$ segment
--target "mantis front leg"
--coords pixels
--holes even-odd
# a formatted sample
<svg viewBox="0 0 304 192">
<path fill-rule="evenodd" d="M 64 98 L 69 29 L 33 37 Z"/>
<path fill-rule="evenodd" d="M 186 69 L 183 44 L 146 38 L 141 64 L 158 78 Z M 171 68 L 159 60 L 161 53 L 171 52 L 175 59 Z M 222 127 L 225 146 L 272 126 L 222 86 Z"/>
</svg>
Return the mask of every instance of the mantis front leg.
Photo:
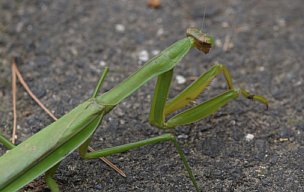
<svg viewBox="0 0 304 192">
<path fill-rule="evenodd" d="M 202 119 L 212 114 L 231 100 L 241 95 L 248 99 L 256 100 L 268 106 L 268 101 L 263 96 L 253 95 L 249 94 L 249 92 L 243 89 L 234 89 L 233 87 L 231 75 L 225 66 L 221 64 L 217 64 L 205 73 L 203 74 L 195 81 L 174 98 L 168 102 L 167 101 L 168 93 L 170 86 L 173 74 L 173 69 L 168 71 L 164 73 L 159 76 L 157 81 L 153 98 L 149 119 L 150 123 L 155 126 L 163 129 L 172 128 L 176 126 L 181 125 L 188 124 Z M 182 108 L 197 98 L 200 93 L 204 91 L 214 78 L 221 73 L 223 73 L 229 90 L 209 100 L 198 105 L 183 112 L 178 114 L 166 121 L 166 116 Z M 197 190 L 198 190 L 195 178 L 192 173 L 187 161 L 183 161 L 193 183 Z M 179 155 L 183 158 L 181 154 Z"/>
<path fill-rule="evenodd" d="M 171 70 L 159 76 L 156 85 L 151 108 L 149 119 L 150 123 L 160 128 L 173 128 L 178 125 L 182 125 L 192 123 L 200 120 L 212 114 L 231 100 L 234 99 L 240 95 L 243 95 L 245 98 L 258 101 L 268 106 L 268 101 L 262 96 L 256 95 L 252 95 L 247 91 L 241 88 L 237 89 L 233 88 L 232 80 L 231 76 L 229 72 L 225 66 L 221 64 L 215 64 L 212 68 L 202 75 L 195 81 L 174 98 L 168 102 L 166 101 L 167 99 L 171 81 L 172 80 L 173 70 Z M 178 114 L 166 121 L 166 116 L 182 108 L 197 98 L 200 93 L 204 91 L 214 78 L 221 73 L 223 73 L 228 87 L 228 91 L 200 104 L 197 106 L 189 109 L 179 114 Z"/>
<path fill-rule="evenodd" d="M 173 74 L 173 69 L 159 76 L 156 84 L 150 113 L 149 120 L 151 124 L 156 126 L 160 128 L 166 128 L 165 121 L 165 117 L 175 111 L 182 108 L 197 98 L 198 95 L 209 85 L 216 75 L 223 73 L 229 90 L 233 88 L 231 75 L 225 66 L 221 64 L 216 64 L 212 68 L 202 75 L 177 96 L 168 102 L 167 101 L 168 94 Z"/>
</svg>

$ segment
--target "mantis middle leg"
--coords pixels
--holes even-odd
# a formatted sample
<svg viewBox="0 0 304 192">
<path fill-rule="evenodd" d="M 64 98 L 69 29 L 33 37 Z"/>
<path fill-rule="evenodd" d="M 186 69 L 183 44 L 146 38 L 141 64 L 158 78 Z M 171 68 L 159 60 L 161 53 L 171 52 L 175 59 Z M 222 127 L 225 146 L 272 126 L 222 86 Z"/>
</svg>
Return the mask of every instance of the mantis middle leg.
<svg viewBox="0 0 304 192">
<path fill-rule="evenodd" d="M 57 169 L 60 163 L 57 164 L 57 165 L 53 167 L 49 170 L 46 172 L 45 176 L 45 180 L 47 184 L 51 190 L 53 192 L 59 192 L 59 188 L 57 183 L 56 182 L 52 177 Z M 12 149 L 16 146 L 0 133 L 0 143 L 2 143 L 8 150 Z"/>
<path fill-rule="evenodd" d="M 51 190 L 53 192 L 60 192 L 59 187 L 55 180 L 54 181 L 53 177 L 60 164 L 60 162 L 54 166 L 47 171 L 44 178 L 48 186 Z M 95 88 L 91 97 L 92 98 L 96 98 L 97 95 L 107 74 L 108 72 L 108 68 L 105 68 L 105 69 L 101 75 Z M 102 117 L 100 117 L 100 119 L 96 122 L 89 125 L 87 126 L 94 126 L 95 128 L 96 129 L 99 125 L 101 121 Z M 92 139 L 88 139 L 85 143 L 86 143 Z M 87 148 L 89 147 L 87 144 Z"/>
<path fill-rule="evenodd" d="M 175 136 L 171 134 L 162 134 L 164 135 L 154 137 L 147 139 L 131 143 L 113 147 L 108 148 L 92 152 L 86 152 L 88 151 L 88 147 L 91 141 L 92 140 L 87 140 L 79 149 L 80 156 L 84 158 L 85 159 L 93 159 L 110 155 L 127 151 L 136 148 L 151 144 L 156 144 L 156 143 L 169 141 L 173 143 L 187 171 L 196 190 L 196 191 L 200 191 L 199 190 L 197 183 L 189 165 L 187 159 L 177 141 Z"/>
<path fill-rule="evenodd" d="M 54 166 L 46 172 L 44 177 L 45 181 L 50 189 L 51 189 L 52 192 L 58 192 L 60 191 L 59 188 L 58 184 L 56 182 L 52 177 L 53 177 L 60 164 L 60 162 Z"/>
</svg>

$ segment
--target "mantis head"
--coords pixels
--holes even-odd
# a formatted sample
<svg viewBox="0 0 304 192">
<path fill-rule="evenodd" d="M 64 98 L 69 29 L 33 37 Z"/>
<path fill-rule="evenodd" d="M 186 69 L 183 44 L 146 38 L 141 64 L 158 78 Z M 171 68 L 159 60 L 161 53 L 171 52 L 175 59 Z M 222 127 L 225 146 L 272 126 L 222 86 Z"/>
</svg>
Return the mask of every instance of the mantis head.
<svg viewBox="0 0 304 192">
<path fill-rule="evenodd" d="M 214 39 L 213 37 L 206 34 L 199 30 L 200 29 L 195 28 L 191 27 L 193 28 L 188 28 L 186 34 L 188 37 L 192 37 L 194 40 L 194 46 L 199 50 L 207 54 L 212 46 L 214 45 Z"/>
</svg>

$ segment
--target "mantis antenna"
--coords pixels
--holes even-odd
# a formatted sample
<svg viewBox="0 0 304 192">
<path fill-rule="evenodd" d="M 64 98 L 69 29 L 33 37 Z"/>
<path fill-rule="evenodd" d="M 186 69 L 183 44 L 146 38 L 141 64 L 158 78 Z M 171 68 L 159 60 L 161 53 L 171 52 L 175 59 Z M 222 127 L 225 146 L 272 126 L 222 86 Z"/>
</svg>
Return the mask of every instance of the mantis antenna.
<svg viewBox="0 0 304 192">
<path fill-rule="evenodd" d="M 207 31 L 204 29 L 205 15 L 206 11 L 206 7 L 204 7 L 203 18 L 202 23 L 202 27 L 201 25 L 202 31 L 204 31 L 202 30 Z"/>
</svg>

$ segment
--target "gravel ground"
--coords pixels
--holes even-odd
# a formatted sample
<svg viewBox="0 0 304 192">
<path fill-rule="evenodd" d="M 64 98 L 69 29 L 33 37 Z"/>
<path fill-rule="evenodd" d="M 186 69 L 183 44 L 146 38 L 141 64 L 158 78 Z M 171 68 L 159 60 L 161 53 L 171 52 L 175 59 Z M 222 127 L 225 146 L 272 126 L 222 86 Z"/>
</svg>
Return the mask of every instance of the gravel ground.
<svg viewBox="0 0 304 192">
<path fill-rule="evenodd" d="M 0 0 L 0 128 L 5 135 L 10 135 L 12 126 L 11 97 L 11 73 L 10 68 L 12 56 L 19 56 L 23 61 L 19 68 L 35 94 L 58 116 L 63 115 L 85 99 L 89 97 L 104 65 L 111 67 L 103 90 L 109 90 L 143 64 L 144 60 L 185 36 L 186 29 L 191 26 L 199 27 L 216 38 L 216 45 L 207 56 L 193 49 L 176 68 L 175 74 L 184 77 L 186 82 L 181 84 L 174 82 L 169 96 L 174 96 L 195 78 L 205 71 L 216 62 L 224 63 L 230 70 L 235 83 L 253 92 L 266 96 L 270 101 L 270 107 L 268 111 L 260 104 L 240 98 L 223 108 L 212 117 L 193 124 L 176 128 L 175 133 L 183 147 L 202 191 L 304 191 L 304 149 L 303 92 L 304 76 L 302 51 L 304 46 L 303 28 L 304 24 L 303 0 L 250 1 L 234 0 L 218 1 L 185 1 L 163 0 L 160 9 L 151 9 L 146 6 L 145 1 L 126 0 L 114 1 L 107 0 L 95 1 L 65 0 L 49 1 L 18 1 Z M 123 178 L 98 160 L 83 161 L 75 151 L 63 161 L 55 177 L 63 191 L 194 191 L 193 187 L 172 144 L 162 143 L 111 156 L 108 158 L 123 169 L 128 176 Z M 151 96 L 155 80 L 153 80 L 116 107 L 105 119 L 102 125 L 95 134 L 93 144 L 94 148 L 103 148 L 136 141 L 158 135 L 164 132 L 149 125 L 147 119 L 149 112 Z M 23 141 L 53 121 L 43 112 L 18 85 L 17 103 L 18 113 L 18 143 Z M 219 77 L 197 101 L 202 101 L 225 90 L 225 83 L 223 77 Z M 35 191 L 47 191 L 47 187 L 38 179 L 32 185 Z M 5 151 L 1 147 L 1 155 Z"/>
</svg>

